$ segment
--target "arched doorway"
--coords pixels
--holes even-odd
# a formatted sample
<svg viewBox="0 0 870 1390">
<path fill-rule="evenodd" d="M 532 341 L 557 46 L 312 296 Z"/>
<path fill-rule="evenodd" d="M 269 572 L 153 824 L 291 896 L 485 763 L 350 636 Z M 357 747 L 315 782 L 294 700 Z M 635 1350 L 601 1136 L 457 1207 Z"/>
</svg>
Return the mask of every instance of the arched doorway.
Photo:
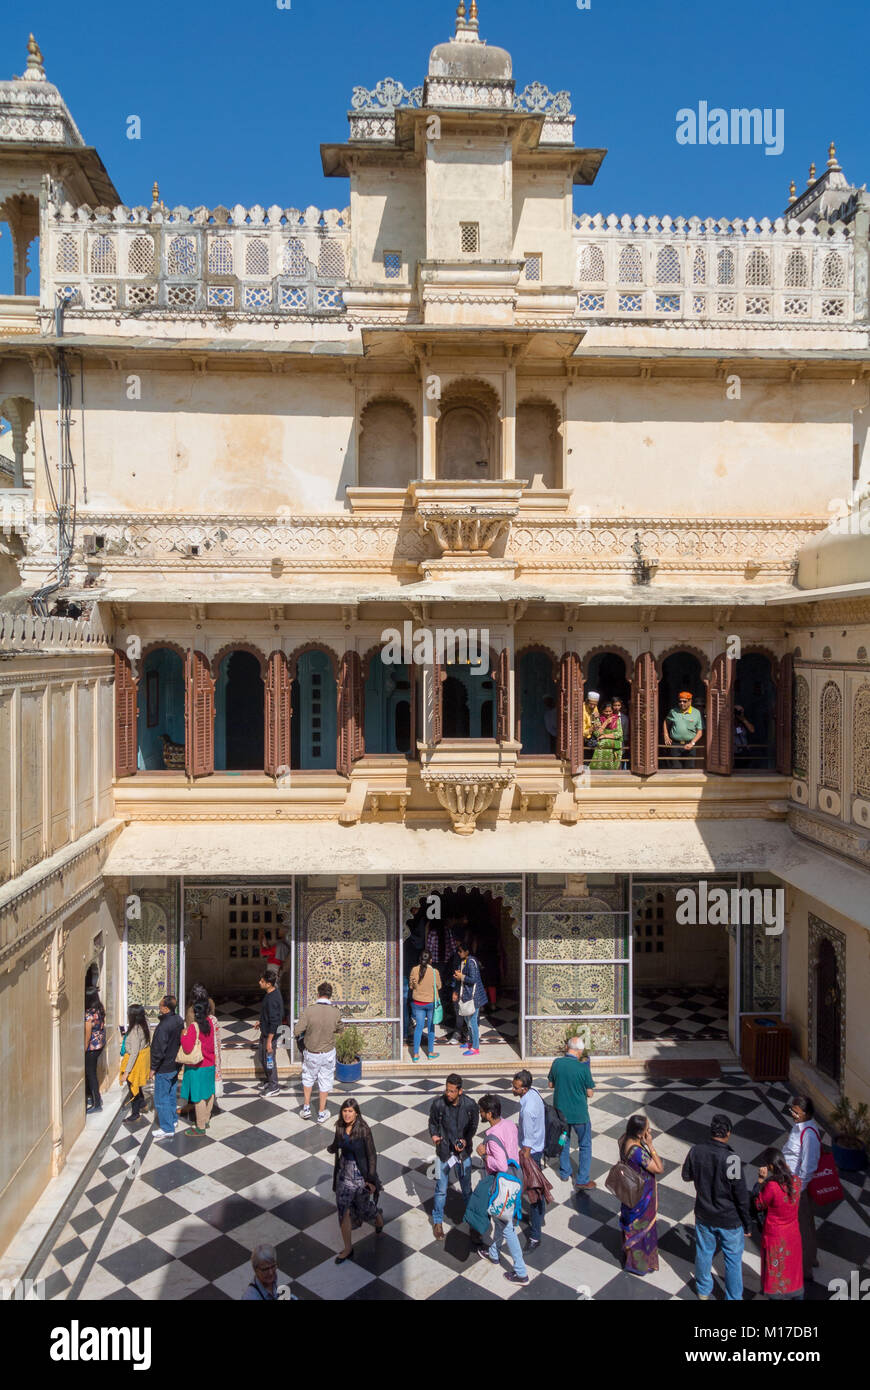
<svg viewBox="0 0 870 1390">
<path fill-rule="evenodd" d="M 479 664 L 474 667 L 467 664 L 450 664 L 444 667 L 445 677 L 442 688 L 442 731 L 444 739 L 482 738 L 495 738 L 495 686 L 490 674 L 489 653 L 484 653 Z"/>
<path fill-rule="evenodd" d="M 538 649 L 531 649 L 520 653 L 518 664 L 519 686 L 519 740 L 522 745 L 522 755 L 556 755 L 558 736 L 558 683 L 555 657 L 549 652 Z"/>
<path fill-rule="evenodd" d="M 144 771 L 183 770 L 185 765 L 185 725 L 184 662 L 180 654 L 171 648 L 159 647 L 148 651 L 144 658 L 139 686 L 137 733 L 138 750 L 137 767 Z"/>
<path fill-rule="evenodd" d="M 734 764 L 735 770 L 772 769 L 776 767 L 776 730 L 775 726 L 776 690 L 771 660 L 766 654 L 759 652 L 748 652 L 736 662 L 734 703 L 735 715 L 735 733 Z M 745 723 L 740 717 L 742 711 L 745 716 Z"/>
<path fill-rule="evenodd" d="M 225 654 L 220 663 L 215 692 L 215 770 L 263 771 L 265 758 L 264 737 L 264 714 L 265 692 L 261 659 L 251 652 L 241 649 L 234 649 Z"/>
<path fill-rule="evenodd" d="M 622 700 L 627 711 L 630 702 L 631 686 L 626 674 L 626 660 L 617 652 L 606 651 L 594 653 L 589 659 L 587 669 L 586 688 L 599 691 L 601 703 L 616 697 Z"/>
<path fill-rule="evenodd" d="M 819 1069 L 838 1083 L 841 1079 L 841 992 L 836 954 L 833 944 L 826 936 L 819 943 L 816 967 L 816 1064 Z"/>
<path fill-rule="evenodd" d="M 404 882 L 405 921 L 408 934 L 404 946 L 404 982 L 426 947 L 437 962 L 443 985 L 444 1033 L 455 1037 L 457 1028 L 462 1026 L 451 999 L 453 972 L 458 966 L 456 947 L 465 939 L 480 963 L 483 982 L 488 994 L 488 1003 L 479 1016 L 482 1057 L 485 1049 L 500 1046 L 511 1050 L 503 1055 L 506 1062 L 519 1052 L 519 1020 L 521 905 L 519 880 L 468 884 L 441 881 Z"/>
<path fill-rule="evenodd" d="M 407 665 L 386 665 L 377 654 L 371 658 L 365 684 L 365 747 L 367 755 L 412 754 L 412 722 L 411 718 L 412 686 L 411 674 Z"/>
<path fill-rule="evenodd" d="M 627 675 L 626 657 L 616 651 L 596 651 L 589 656 L 585 686 L 586 692 L 593 690 L 599 693 L 598 709 L 602 711 L 607 703 L 621 702 L 616 711 L 620 715 L 623 739 L 620 768 L 626 770 L 630 767 L 631 751 L 631 683 Z"/>
<path fill-rule="evenodd" d="M 325 651 L 317 649 L 303 652 L 298 658 L 295 677 L 291 689 L 292 708 L 291 723 L 291 767 L 303 770 L 322 771 L 335 770 L 337 755 L 337 687 L 332 661 Z"/>
<path fill-rule="evenodd" d="M 661 665 L 661 677 L 659 683 L 659 726 L 658 730 L 660 767 L 671 769 L 703 769 L 706 759 L 706 720 L 705 716 L 706 686 L 700 660 L 692 651 L 680 650 L 666 656 Z M 664 741 L 663 727 L 670 711 L 677 711 L 679 707 L 678 699 L 680 691 L 689 691 L 692 697 L 692 707 L 698 711 L 702 718 L 704 732 L 693 750 L 686 754 L 678 752 L 676 742 L 668 746 Z"/>
</svg>

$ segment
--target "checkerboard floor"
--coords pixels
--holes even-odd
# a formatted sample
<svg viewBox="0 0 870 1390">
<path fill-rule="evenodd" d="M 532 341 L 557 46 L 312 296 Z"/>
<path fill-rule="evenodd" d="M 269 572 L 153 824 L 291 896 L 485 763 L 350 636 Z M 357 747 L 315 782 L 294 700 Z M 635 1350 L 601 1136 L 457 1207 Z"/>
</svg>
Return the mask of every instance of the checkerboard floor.
<svg viewBox="0 0 870 1390">
<path fill-rule="evenodd" d="M 425 1077 L 366 1081 L 355 1089 L 376 1144 L 386 1229 L 379 1237 L 367 1226 L 354 1234 L 355 1261 L 334 1265 L 340 1241 L 331 1187 L 333 1164 L 325 1150 L 333 1129 L 300 1119 L 296 1090 L 270 1100 L 258 1098 L 253 1083 L 230 1082 L 207 1139 L 153 1140 L 148 1123 L 133 1131 L 118 1119 L 26 1274 L 43 1279 L 49 1299 L 238 1299 L 249 1281 L 249 1250 L 261 1240 L 277 1246 L 281 1279 L 299 1299 L 419 1300 L 522 1299 L 692 1299 L 693 1226 L 691 1189 L 679 1178 L 682 1160 L 691 1144 L 706 1136 L 712 1113 L 722 1110 L 734 1117 L 734 1148 L 751 1164 L 765 1145 L 784 1139 L 787 1092 L 783 1086 L 756 1086 L 737 1070 L 716 1081 L 671 1081 L 599 1076 L 592 1110 L 594 1191 L 574 1195 L 551 1167 L 555 1201 L 546 1214 L 542 1245 L 527 1259 L 532 1283 L 520 1288 L 503 1279 L 510 1263 L 484 1264 L 472 1253 L 458 1187 L 448 1191 L 446 1242 L 433 1240 L 428 1109 L 443 1080 Z M 660 1271 L 643 1279 L 621 1272 L 617 1202 L 602 1185 L 628 1114 L 648 1112 L 667 1168 L 659 1184 Z M 870 1261 L 870 1178 L 844 1178 L 848 1198 L 817 1226 L 821 1266 L 808 1297 L 828 1298 L 826 1282 Z M 466 1080 L 466 1090 L 477 1099 L 487 1088 L 500 1094 L 511 1117 L 517 1112 L 506 1076 Z M 752 1240 L 743 1259 L 747 1299 L 759 1295 L 759 1252 Z M 721 1259 L 716 1257 L 716 1297 L 722 1297 Z"/>
<path fill-rule="evenodd" d="M 247 1065 L 252 1060 L 252 1050 L 259 1041 L 259 1010 L 256 1004 L 234 999 L 216 1001 L 217 1014 L 221 1029 L 221 1047 L 226 1051 L 225 1066 L 231 1071 Z M 499 993 L 495 1007 L 489 1006 L 480 1016 L 480 1039 L 482 1048 L 505 1046 L 516 1049 L 519 1041 L 519 1001 L 515 992 L 505 991 Z M 445 1041 L 444 1029 L 439 1025 L 437 1046 Z M 410 1046 L 405 1050 L 410 1057 Z"/>
<path fill-rule="evenodd" d="M 216 1002 L 216 1011 L 220 1027 L 220 1036 L 221 1048 L 248 1053 L 251 1047 L 259 1042 L 259 1008 L 257 1004 L 235 999 L 223 999 Z"/>
<path fill-rule="evenodd" d="M 481 1048 L 505 1045 L 516 1048 L 519 1041 L 519 1006 L 517 993 L 506 991 L 498 993 L 496 1006 L 488 1005 L 485 1010 L 479 1014 L 479 1025 Z M 445 1035 L 442 1026 L 438 1024 L 438 1042 L 442 1041 Z"/>
<path fill-rule="evenodd" d="M 636 985 L 634 991 L 633 1026 L 635 1039 L 639 1041 L 655 1041 L 661 1039 L 685 1041 L 728 1041 L 728 990 L 684 988 L 642 987 Z"/>
</svg>

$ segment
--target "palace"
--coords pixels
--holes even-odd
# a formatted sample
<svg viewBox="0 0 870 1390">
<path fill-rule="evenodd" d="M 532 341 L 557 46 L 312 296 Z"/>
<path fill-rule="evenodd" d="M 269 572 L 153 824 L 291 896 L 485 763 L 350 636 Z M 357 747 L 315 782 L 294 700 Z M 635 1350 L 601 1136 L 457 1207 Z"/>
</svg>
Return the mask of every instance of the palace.
<svg viewBox="0 0 870 1390">
<path fill-rule="evenodd" d="M 256 994 L 261 933 L 287 932 L 292 1018 L 324 978 L 362 1034 L 367 1067 L 407 1063 L 405 990 L 426 923 L 459 924 L 473 936 L 493 999 L 479 1060 L 551 1057 L 571 1025 L 615 1069 L 669 1048 L 735 1059 L 754 1016 L 789 1024 L 792 1073 L 828 1111 L 840 1093 L 870 1101 L 870 549 L 863 524 L 870 490 L 870 194 L 848 182 L 835 157 L 772 219 L 601 215 L 592 186 L 607 151 L 584 146 L 569 94 L 514 75 L 510 53 L 482 41 L 475 2 L 413 88 L 391 78 L 353 92 L 346 139 L 331 112 L 321 162 L 341 207 L 166 207 L 155 184 L 149 205 L 124 206 L 95 149 L 85 143 L 32 38 L 24 76 L 0 83 L 0 212 L 16 250 L 13 289 L 0 303 L 0 785 L 0 1248 L 65 1159 L 85 1120 L 82 1023 L 85 980 L 97 980 L 109 1014 L 104 1083 L 114 1079 L 125 1008 L 205 981 L 223 1008 Z M 679 912 L 679 890 L 763 890 L 782 905 L 784 931 L 760 913 L 721 923 Z M 624 711 L 600 727 L 590 691 Z M 678 740 L 696 711 L 704 733 L 692 750 Z"/>
</svg>

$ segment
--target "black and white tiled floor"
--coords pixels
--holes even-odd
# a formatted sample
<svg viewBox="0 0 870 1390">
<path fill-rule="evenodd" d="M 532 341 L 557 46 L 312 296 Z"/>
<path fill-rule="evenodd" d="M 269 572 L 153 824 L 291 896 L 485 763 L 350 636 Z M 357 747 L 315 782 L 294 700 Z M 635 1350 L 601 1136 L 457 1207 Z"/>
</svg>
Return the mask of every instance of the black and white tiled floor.
<svg viewBox="0 0 870 1390">
<path fill-rule="evenodd" d="M 215 1003 L 220 1029 L 220 1043 L 222 1049 L 238 1050 L 240 1054 L 249 1052 L 259 1041 L 259 1004 L 235 999 L 224 999 Z M 227 1059 L 230 1064 L 244 1062 L 244 1056 L 240 1055 L 236 1058 Z"/>
<path fill-rule="evenodd" d="M 646 987 L 634 985 L 633 1034 L 636 1041 L 655 1041 L 661 1039 L 685 1041 L 728 1041 L 728 990 L 684 988 Z"/>
<path fill-rule="evenodd" d="M 224 1060 L 224 1066 L 230 1069 L 247 1064 L 259 1037 L 259 1005 L 234 999 L 223 999 L 216 1004 L 221 1032 L 221 1046 L 228 1054 Z M 488 1006 L 480 1016 L 480 1038 L 482 1047 L 505 1045 L 515 1048 L 519 1040 L 519 1008 L 517 994 L 507 991 L 498 995 L 495 1006 Z M 437 1030 L 439 1042 L 445 1037 L 443 1027 L 439 1024 Z"/>
<path fill-rule="evenodd" d="M 502 1278 L 509 1265 L 491 1266 L 472 1256 L 458 1187 L 448 1193 L 446 1242 L 441 1246 L 432 1236 L 427 1111 L 443 1082 L 427 1077 L 367 1081 L 354 1088 L 378 1149 L 386 1232 L 377 1238 L 368 1226 L 355 1234 L 356 1259 L 337 1268 L 333 1261 L 340 1244 L 332 1193 L 332 1160 L 325 1152 L 333 1128 L 301 1120 L 296 1089 L 273 1100 L 258 1099 L 252 1083 L 230 1082 L 206 1141 L 179 1135 L 169 1144 L 151 1139 L 150 1124 L 132 1133 L 123 1122 L 115 1126 L 27 1275 L 45 1280 L 47 1297 L 55 1299 L 238 1299 L 248 1282 L 250 1249 L 261 1240 L 277 1246 L 281 1278 L 299 1299 L 430 1300 L 507 1299 L 692 1299 L 693 1224 L 691 1191 L 679 1178 L 687 1147 L 706 1135 L 712 1113 L 723 1110 L 735 1119 L 734 1148 L 751 1164 L 765 1145 L 784 1139 L 786 1091 L 782 1086 L 757 1087 L 736 1070 L 715 1081 L 658 1081 L 600 1075 L 592 1112 L 594 1129 L 592 1174 L 602 1185 L 627 1116 L 644 1109 L 651 1118 L 666 1168 L 659 1185 L 660 1271 L 642 1280 L 621 1272 L 617 1203 L 604 1188 L 575 1196 L 550 1168 L 556 1202 L 546 1213 L 544 1242 L 528 1259 L 532 1283 L 519 1289 Z M 826 1283 L 870 1263 L 870 1181 L 869 1177 L 845 1182 L 849 1197 L 818 1225 L 821 1268 L 810 1296 L 828 1298 Z M 500 1093 L 511 1116 L 516 1110 L 507 1076 L 467 1080 L 466 1089 L 477 1098 L 487 1089 Z M 758 1244 L 748 1242 L 744 1265 L 747 1298 L 758 1294 Z"/>
<path fill-rule="evenodd" d="M 506 992 L 497 996 L 496 1004 L 487 1006 L 479 1015 L 480 1042 L 483 1049 L 503 1045 L 517 1047 L 519 1039 L 519 1009 L 517 995 Z M 442 1026 L 438 1025 L 439 1038 L 443 1031 Z"/>
</svg>

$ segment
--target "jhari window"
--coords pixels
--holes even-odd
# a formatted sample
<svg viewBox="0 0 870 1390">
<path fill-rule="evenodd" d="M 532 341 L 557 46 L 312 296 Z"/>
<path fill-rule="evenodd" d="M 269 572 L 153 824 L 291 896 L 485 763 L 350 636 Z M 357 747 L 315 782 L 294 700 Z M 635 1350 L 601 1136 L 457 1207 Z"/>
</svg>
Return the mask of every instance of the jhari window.
<svg viewBox="0 0 870 1390">
<path fill-rule="evenodd" d="M 460 226 L 460 249 L 463 254 L 479 254 L 480 246 L 479 223 L 463 222 Z"/>
</svg>

